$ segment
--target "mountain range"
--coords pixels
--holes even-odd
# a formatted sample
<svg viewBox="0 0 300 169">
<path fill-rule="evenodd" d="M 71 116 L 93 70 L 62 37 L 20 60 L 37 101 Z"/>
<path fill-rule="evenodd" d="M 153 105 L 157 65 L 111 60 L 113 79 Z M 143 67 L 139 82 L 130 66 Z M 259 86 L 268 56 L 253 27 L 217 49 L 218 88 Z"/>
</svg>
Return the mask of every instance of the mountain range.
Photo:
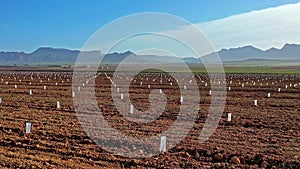
<svg viewBox="0 0 300 169">
<path fill-rule="evenodd" d="M 286 44 L 280 49 L 272 48 L 267 50 L 263 50 L 250 46 L 238 47 L 240 48 L 223 49 L 217 52 L 206 55 L 201 58 L 208 62 L 214 62 L 210 59 L 213 55 L 218 54 L 223 63 L 227 63 L 232 62 L 237 63 L 244 62 L 244 63 L 256 61 L 257 62 L 283 61 L 286 62 L 300 62 L 300 45 L 294 44 Z M 0 65 L 2 66 L 21 65 L 19 66 L 28 65 L 60 65 L 65 64 L 74 65 L 78 56 L 81 52 L 78 50 L 73 50 L 56 48 L 46 47 L 41 47 L 31 53 L 19 52 L 0 52 Z M 83 54 L 97 56 L 101 55 L 104 56 L 102 63 L 105 64 L 117 64 L 130 55 L 134 57 L 133 62 L 158 63 L 174 63 L 178 62 L 178 58 L 169 56 L 145 55 L 137 55 L 134 53 L 129 51 L 122 53 L 117 53 L 101 54 L 101 51 L 84 51 Z M 190 57 L 182 58 L 183 61 L 190 64 L 197 64 L 201 63 L 201 60 L 192 56 Z M 92 59 L 90 63 L 93 63 Z"/>
</svg>

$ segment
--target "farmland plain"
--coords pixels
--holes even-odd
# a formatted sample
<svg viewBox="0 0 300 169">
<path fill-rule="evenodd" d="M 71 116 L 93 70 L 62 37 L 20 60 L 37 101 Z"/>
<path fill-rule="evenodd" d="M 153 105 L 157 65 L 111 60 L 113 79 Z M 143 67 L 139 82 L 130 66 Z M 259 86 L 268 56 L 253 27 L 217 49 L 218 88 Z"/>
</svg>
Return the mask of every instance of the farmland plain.
<svg viewBox="0 0 300 169">
<path fill-rule="evenodd" d="M 288 72 L 282 67 L 275 72 L 271 73 L 268 68 L 254 70 L 250 72 L 245 68 L 227 68 L 226 82 L 227 90 L 227 97 L 224 112 L 217 128 L 213 135 L 203 144 L 199 144 L 199 136 L 208 113 L 211 97 L 209 93 L 211 83 L 219 83 L 210 81 L 207 75 L 199 70 L 194 70 L 200 95 L 199 109 L 197 118 L 190 133 L 175 147 L 161 154 L 150 158 L 132 159 L 113 154 L 103 149 L 88 137 L 78 120 L 73 104 L 72 91 L 72 71 L 58 69 L 54 71 L 49 69 L 42 70 L 38 69 L 0 70 L 0 97 L 3 101 L 0 105 L 0 129 L 1 133 L 0 146 L 0 168 L 138 168 L 228 168 L 232 167 L 247 168 L 296 168 L 300 166 L 300 100 L 300 76 L 296 71 Z M 166 110 L 156 122 L 141 126 L 124 119 L 115 107 L 111 94 L 112 85 L 109 77 L 114 76 L 108 69 L 104 72 L 100 71 L 95 79 L 97 103 L 101 108 L 101 114 L 107 118 L 111 127 L 127 135 L 134 137 L 148 137 L 153 134 L 157 134 L 165 130 L 173 122 L 180 105 L 180 95 L 179 88 L 175 80 L 167 73 L 153 72 L 138 74 L 131 82 L 130 89 L 130 98 L 125 98 L 133 101 L 136 108 L 145 112 L 150 106 L 148 101 L 149 93 L 154 89 L 162 89 L 167 98 Z M 27 121 L 33 124 L 30 135 L 25 133 L 25 125 Z M 127 73 L 119 72 L 118 77 L 127 78 Z M 228 112 L 232 114 L 232 121 L 227 121 Z M 184 73 L 176 72 L 186 80 L 191 77 L 185 77 Z M 81 87 L 81 93 L 85 88 L 82 84 L 75 84 Z M 254 105 L 253 100 L 258 100 L 258 106 Z M 60 100 L 60 108 L 55 104 Z M 189 90 L 188 81 L 186 81 L 187 89 Z M 32 96 L 28 93 L 32 89 Z M 267 97 L 268 92 L 271 96 Z"/>
</svg>

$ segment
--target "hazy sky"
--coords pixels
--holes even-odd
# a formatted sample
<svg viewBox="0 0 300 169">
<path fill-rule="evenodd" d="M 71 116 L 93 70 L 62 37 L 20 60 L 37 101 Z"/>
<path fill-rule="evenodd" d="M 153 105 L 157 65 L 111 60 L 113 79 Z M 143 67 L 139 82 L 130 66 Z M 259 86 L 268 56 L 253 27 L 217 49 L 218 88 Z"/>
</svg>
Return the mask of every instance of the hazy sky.
<svg viewBox="0 0 300 169">
<path fill-rule="evenodd" d="M 299 0 L 253 0 L 245 1 L 229 0 L 209 1 L 189 0 L 191 1 L 179 0 L 171 0 L 153 1 L 139 0 L 135 1 L 131 0 L 90 0 L 86 1 L 74 0 L 23 0 L 15 1 L 0 1 L 0 51 L 20 51 L 31 52 L 40 46 L 48 46 L 62 48 L 81 49 L 85 42 L 93 33 L 106 24 L 120 17 L 131 14 L 143 12 L 164 12 L 179 16 L 198 26 L 207 36 L 213 43 L 217 49 L 234 47 L 246 45 L 253 45 L 262 49 L 266 49 L 272 46 L 279 47 L 284 43 L 300 43 L 300 7 Z"/>
</svg>

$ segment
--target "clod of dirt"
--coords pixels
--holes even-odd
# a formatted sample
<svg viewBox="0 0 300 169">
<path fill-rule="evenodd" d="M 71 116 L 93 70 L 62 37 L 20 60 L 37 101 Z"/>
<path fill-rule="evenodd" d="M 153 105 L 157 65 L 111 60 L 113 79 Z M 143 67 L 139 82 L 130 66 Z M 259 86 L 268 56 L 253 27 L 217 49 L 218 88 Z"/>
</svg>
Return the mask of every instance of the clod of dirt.
<svg viewBox="0 0 300 169">
<path fill-rule="evenodd" d="M 222 161 L 223 159 L 223 154 L 219 153 L 218 153 L 214 155 L 214 158 L 219 161 Z"/>
<path fill-rule="evenodd" d="M 213 166 L 216 168 L 223 168 L 227 165 L 224 163 L 217 163 Z"/>
<path fill-rule="evenodd" d="M 219 163 L 217 163 L 213 166 L 216 168 L 220 168 L 221 166 L 221 164 Z"/>
<path fill-rule="evenodd" d="M 231 158 L 231 162 L 235 164 L 240 164 L 241 163 L 239 158 L 235 156 Z"/>
<path fill-rule="evenodd" d="M 262 168 L 267 168 L 268 166 L 268 162 L 267 161 L 263 161 L 261 165 Z"/>
</svg>

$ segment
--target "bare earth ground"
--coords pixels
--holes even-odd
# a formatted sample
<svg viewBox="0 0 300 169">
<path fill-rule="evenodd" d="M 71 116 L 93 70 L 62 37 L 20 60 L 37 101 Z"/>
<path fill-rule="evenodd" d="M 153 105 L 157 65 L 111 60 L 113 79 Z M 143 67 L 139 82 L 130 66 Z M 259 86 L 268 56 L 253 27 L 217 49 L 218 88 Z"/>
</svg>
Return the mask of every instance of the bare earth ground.
<svg viewBox="0 0 300 169">
<path fill-rule="evenodd" d="M 2 100 L 0 107 L 0 168 L 300 168 L 300 75 L 235 74 L 227 75 L 227 86 L 231 86 L 231 91 L 227 91 L 227 99 L 224 113 L 217 129 L 207 142 L 200 144 L 198 138 L 207 115 L 210 103 L 210 97 L 209 93 L 210 87 L 209 81 L 206 74 L 198 74 L 197 79 L 201 100 L 200 100 L 198 116 L 193 129 L 181 143 L 169 151 L 154 157 L 141 159 L 132 159 L 123 157 L 107 152 L 92 141 L 84 131 L 78 121 L 72 101 L 72 74 L 63 72 L 28 72 L 0 71 L 0 96 Z M 115 108 L 111 95 L 111 81 L 101 72 L 96 79 L 97 85 L 96 92 L 98 104 L 102 107 L 102 113 L 109 121 L 111 126 L 128 135 L 136 137 L 142 136 L 146 137 L 151 133 L 158 133 L 166 127 L 171 125 L 174 118 L 173 112 L 178 111 L 180 93 L 175 81 L 170 85 L 168 80 L 173 79 L 165 74 L 145 74 L 135 77 L 136 82 L 132 82 L 130 88 L 131 94 L 130 99 L 134 101 L 134 106 L 144 111 L 149 108 L 148 93 L 154 89 L 162 89 L 168 100 L 167 109 L 159 123 L 165 125 L 150 125 L 139 128 L 122 118 Z M 30 134 L 25 134 L 25 122 L 32 122 L 32 130 Z M 227 113 L 232 113 L 232 122 L 227 122 Z M 61 109 L 56 108 L 56 101 L 60 101 Z M 258 106 L 254 106 L 253 100 L 258 99 Z M 33 89 L 33 95 L 29 95 L 29 89 Z M 267 93 L 271 93 L 271 98 L 267 98 Z M 127 77 L 125 73 L 119 76 Z M 146 88 L 151 83 L 151 89 Z M 278 88 L 281 88 L 281 92 L 277 92 Z M 142 80 L 144 85 L 139 85 Z M 241 87 L 243 82 L 246 87 Z M 42 89 L 45 84 L 47 89 Z M 159 83 L 161 77 L 163 82 Z M 79 85 L 84 91 L 84 87 Z M 288 85 L 287 90 L 284 85 Z"/>
</svg>

